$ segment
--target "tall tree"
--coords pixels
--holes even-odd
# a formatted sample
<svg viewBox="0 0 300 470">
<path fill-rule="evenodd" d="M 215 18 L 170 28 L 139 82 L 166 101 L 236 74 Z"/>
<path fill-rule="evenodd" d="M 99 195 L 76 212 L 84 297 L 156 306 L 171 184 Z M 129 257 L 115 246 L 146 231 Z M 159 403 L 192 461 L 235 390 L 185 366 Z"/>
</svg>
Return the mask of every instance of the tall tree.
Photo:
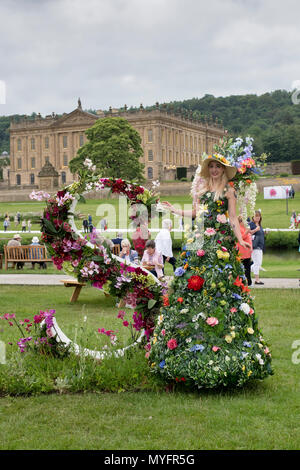
<svg viewBox="0 0 300 470">
<path fill-rule="evenodd" d="M 114 177 L 121 178 L 132 181 L 144 181 L 143 172 L 144 165 L 140 162 L 140 158 L 143 154 L 143 149 L 141 145 L 141 138 L 138 132 L 125 119 L 117 117 L 107 117 L 109 118 L 100 119 L 90 128 L 86 130 L 88 142 L 79 149 L 75 158 L 70 161 L 70 169 L 74 174 L 81 167 L 85 159 L 88 158 L 95 164 L 100 174 L 104 177 Z"/>
</svg>

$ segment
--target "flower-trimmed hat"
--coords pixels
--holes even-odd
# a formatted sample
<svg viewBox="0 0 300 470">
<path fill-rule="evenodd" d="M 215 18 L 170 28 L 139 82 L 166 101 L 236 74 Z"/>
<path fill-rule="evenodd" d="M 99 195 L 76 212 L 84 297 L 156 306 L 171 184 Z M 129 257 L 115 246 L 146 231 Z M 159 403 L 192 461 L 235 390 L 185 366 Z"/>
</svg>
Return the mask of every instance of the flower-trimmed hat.
<svg viewBox="0 0 300 470">
<path fill-rule="evenodd" d="M 216 161 L 220 163 L 224 166 L 226 175 L 229 181 L 230 180 L 235 176 L 235 175 L 237 171 L 236 167 L 232 166 L 228 160 L 222 155 L 217 153 L 210 155 L 203 154 L 203 160 L 202 162 L 200 176 L 207 178 L 209 177 L 209 173 L 208 168 L 210 162 L 212 161 Z"/>
</svg>

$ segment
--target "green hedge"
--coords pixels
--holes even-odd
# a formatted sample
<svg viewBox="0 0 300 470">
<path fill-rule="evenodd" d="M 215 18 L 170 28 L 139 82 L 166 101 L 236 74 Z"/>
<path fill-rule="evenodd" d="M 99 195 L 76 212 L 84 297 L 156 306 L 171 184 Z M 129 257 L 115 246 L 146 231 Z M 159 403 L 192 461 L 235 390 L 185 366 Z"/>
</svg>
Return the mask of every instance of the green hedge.
<svg viewBox="0 0 300 470">
<path fill-rule="evenodd" d="M 285 250 L 286 249 L 295 249 L 299 247 L 298 240 L 299 231 L 291 232 L 284 232 L 278 231 L 280 232 L 268 232 L 265 236 L 266 249 L 270 248 L 271 249 Z"/>
</svg>

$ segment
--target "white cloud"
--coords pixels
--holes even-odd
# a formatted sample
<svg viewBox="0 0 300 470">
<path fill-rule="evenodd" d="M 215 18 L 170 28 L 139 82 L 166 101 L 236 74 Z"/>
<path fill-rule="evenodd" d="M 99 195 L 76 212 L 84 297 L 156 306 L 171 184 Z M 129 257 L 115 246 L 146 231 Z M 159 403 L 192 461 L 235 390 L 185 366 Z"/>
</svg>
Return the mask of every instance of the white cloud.
<svg viewBox="0 0 300 470">
<path fill-rule="evenodd" d="M 1 0 L 0 5 L 1 29 L 0 53 L 1 61 L 1 80 L 6 82 L 6 104 L 0 106 L 0 114 L 41 112 L 43 114 L 68 112 L 75 108 L 80 95 L 84 108 L 102 108 L 128 106 L 150 105 L 156 102 L 186 99 L 210 93 L 216 96 L 249 93 L 261 93 L 280 88 L 291 89 L 293 81 L 300 79 L 297 48 L 299 41 L 298 19 L 300 6 L 295 0 L 218 0 L 205 1 L 193 0 L 47 0 Z"/>
</svg>

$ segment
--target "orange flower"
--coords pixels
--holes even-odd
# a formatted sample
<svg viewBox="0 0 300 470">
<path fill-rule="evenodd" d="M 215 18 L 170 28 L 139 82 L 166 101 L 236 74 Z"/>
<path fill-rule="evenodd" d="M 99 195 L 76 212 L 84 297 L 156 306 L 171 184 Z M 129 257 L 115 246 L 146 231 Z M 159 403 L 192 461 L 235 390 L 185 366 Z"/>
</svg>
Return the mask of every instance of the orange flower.
<svg viewBox="0 0 300 470">
<path fill-rule="evenodd" d="M 184 266 L 185 271 L 188 267 L 189 266 L 187 262 Z"/>
<path fill-rule="evenodd" d="M 237 277 L 233 284 L 239 287 L 242 287 L 243 285 L 242 279 L 237 276 Z"/>
<path fill-rule="evenodd" d="M 187 254 L 186 253 L 185 251 L 181 253 L 182 258 L 183 257 Z"/>
<path fill-rule="evenodd" d="M 180 303 L 181 303 L 185 300 L 181 297 L 180 297 L 176 300 Z"/>
<path fill-rule="evenodd" d="M 234 182 L 231 181 L 230 180 L 228 184 L 232 187 L 234 187 Z"/>
<path fill-rule="evenodd" d="M 168 295 L 164 295 L 166 296 L 163 296 L 163 304 L 164 306 L 168 306 L 170 305 Z"/>
<path fill-rule="evenodd" d="M 249 178 L 248 180 L 247 178 L 246 183 L 251 184 L 252 182 Z"/>
</svg>

